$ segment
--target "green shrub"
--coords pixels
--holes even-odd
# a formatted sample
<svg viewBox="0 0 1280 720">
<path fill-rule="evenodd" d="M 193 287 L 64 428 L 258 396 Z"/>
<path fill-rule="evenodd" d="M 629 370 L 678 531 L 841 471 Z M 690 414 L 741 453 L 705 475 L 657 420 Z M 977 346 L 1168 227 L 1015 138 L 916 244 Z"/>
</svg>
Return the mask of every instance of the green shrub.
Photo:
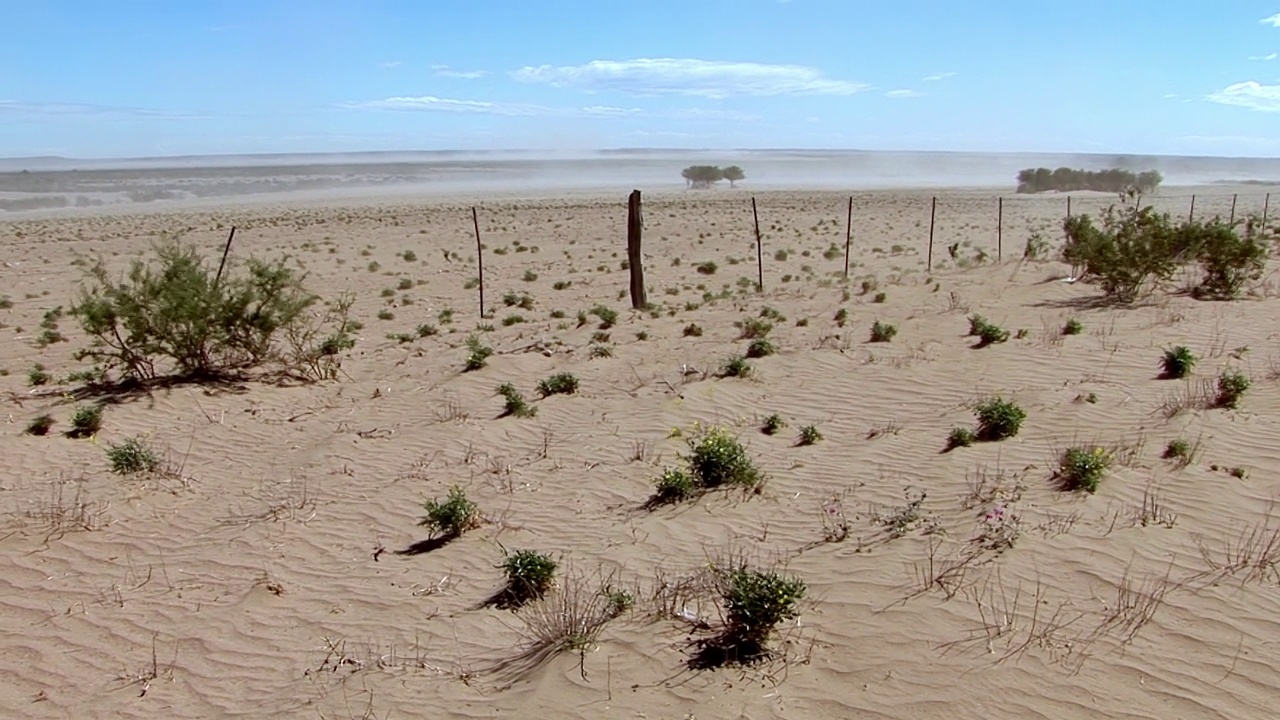
<svg viewBox="0 0 1280 720">
<path fill-rule="evenodd" d="M 1066 450 L 1061 457 L 1057 477 L 1060 485 L 1064 490 L 1075 491 L 1082 490 L 1092 494 L 1098 489 L 1102 478 L 1111 465 L 1112 455 L 1102 448 L 1092 448 L 1074 447 Z"/>
<path fill-rule="evenodd" d="M 616 324 L 618 317 L 617 311 L 606 306 L 601 305 L 597 305 L 591 310 L 591 314 L 596 316 L 600 321 L 599 329 L 606 330 L 612 327 Z"/>
<path fill-rule="evenodd" d="M 824 438 L 816 426 L 812 425 L 805 425 L 800 430 L 797 445 L 802 446 L 807 446 L 815 444 Z"/>
<path fill-rule="evenodd" d="M 717 264 L 713 261 L 706 261 L 696 264 L 695 267 L 696 271 L 701 274 L 708 275 L 715 274 L 718 268 Z"/>
<path fill-rule="evenodd" d="M 1007 341 L 1010 335 L 1009 331 L 998 326 L 984 321 L 978 330 L 979 346 L 984 347 L 992 344 L 1003 343 Z"/>
<path fill-rule="evenodd" d="M 105 452 L 112 472 L 121 475 L 130 475 L 145 472 L 155 472 L 160 464 L 160 460 L 150 446 L 145 442 L 136 438 L 129 438 L 119 444 L 110 444 Z"/>
<path fill-rule="evenodd" d="M 766 418 L 762 424 L 761 431 L 767 435 L 775 435 L 786 426 L 785 421 L 777 414 L 773 414 Z"/>
<path fill-rule="evenodd" d="M 697 489 L 697 485 L 694 479 L 686 472 L 680 469 L 668 468 L 655 480 L 655 492 L 649 502 L 650 505 L 658 505 L 675 503 L 691 497 Z"/>
<path fill-rule="evenodd" d="M 683 329 L 682 334 L 685 337 L 701 337 L 703 334 L 703 330 L 699 325 L 691 323 Z"/>
<path fill-rule="evenodd" d="M 1079 320 L 1072 318 L 1067 321 L 1062 330 L 1062 335 L 1079 335 L 1083 330 L 1083 325 Z"/>
<path fill-rule="evenodd" d="M 28 384 L 33 387 L 44 386 L 52 381 L 52 377 L 41 363 L 36 363 L 28 373 Z"/>
<path fill-rule="evenodd" d="M 688 462 L 690 473 L 700 487 L 710 489 L 726 486 L 735 486 L 750 489 L 760 486 L 764 480 L 763 474 L 753 463 L 740 442 L 728 429 L 714 425 L 699 437 L 688 439 L 689 454 L 683 458 Z"/>
<path fill-rule="evenodd" d="M 540 597 L 550 589 L 553 583 L 558 563 L 548 555 L 533 550 L 518 550 L 506 555 L 502 565 L 507 579 L 507 593 L 512 601 L 521 602 Z"/>
<path fill-rule="evenodd" d="M 415 332 L 418 338 L 424 338 L 437 335 L 439 331 L 435 326 L 428 323 L 417 325 Z"/>
<path fill-rule="evenodd" d="M 975 433 L 970 428 L 962 427 L 956 427 L 949 434 L 947 441 L 946 450 L 952 450 L 961 447 L 967 447 L 972 445 L 977 439 Z"/>
<path fill-rule="evenodd" d="M 976 314 L 969 316 L 969 329 L 968 336 L 980 336 L 982 329 L 988 325 L 987 321 L 983 316 Z"/>
<path fill-rule="evenodd" d="M 848 320 L 849 314 L 848 310 L 845 308 L 839 308 L 833 317 L 833 319 L 836 323 L 838 327 L 844 327 Z"/>
<path fill-rule="evenodd" d="M 882 304 L 886 302 L 887 298 L 887 294 L 880 290 L 873 298 L 873 303 Z"/>
<path fill-rule="evenodd" d="M 497 394 L 505 399 L 504 416 L 514 416 L 518 418 L 526 418 L 535 416 L 537 408 L 529 405 L 525 399 L 511 383 L 504 383 L 497 388 Z"/>
<path fill-rule="evenodd" d="M 480 525 L 481 519 L 479 510 L 475 503 L 468 499 L 465 493 L 460 487 L 454 486 L 449 489 L 447 499 L 442 502 L 435 499 L 428 500 L 424 504 L 425 514 L 417 524 L 427 528 L 431 532 L 445 538 L 454 538 Z"/>
<path fill-rule="evenodd" d="M 762 645 L 780 623 L 795 618 L 798 614 L 797 604 L 805 597 L 807 589 L 805 583 L 797 578 L 787 577 L 775 572 L 767 572 L 740 566 L 728 570 L 727 574 L 723 579 L 723 598 L 726 614 L 726 637 L 736 644 Z"/>
<path fill-rule="evenodd" d="M 1191 461 L 1194 451 L 1192 445 L 1187 441 L 1183 439 L 1176 439 L 1169 441 L 1161 456 L 1166 459 L 1177 460 L 1187 462 Z"/>
<path fill-rule="evenodd" d="M 484 368 L 487 364 L 487 360 L 494 352 L 492 348 L 484 345 L 475 335 L 468 337 L 467 343 L 468 355 L 464 364 L 464 372 L 475 371 Z"/>
<path fill-rule="evenodd" d="M 1264 235 L 1266 228 L 1257 220 L 1251 218 L 1244 222 L 1244 232 L 1243 237 L 1238 230 L 1239 223 L 1227 224 L 1217 221 L 1187 229 L 1198 237 L 1198 260 L 1203 273 L 1201 281 L 1194 291 L 1195 297 L 1205 299 L 1228 300 L 1236 298 L 1247 282 L 1255 282 L 1261 277 L 1269 253 L 1269 245 Z"/>
<path fill-rule="evenodd" d="M 1074 266 L 1083 268 L 1082 278 L 1094 278 L 1107 297 L 1123 303 L 1133 302 L 1148 288 L 1168 280 L 1180 266 L 1194 258 L 1193 236 L 1174 224 L 1167 214 L 1158 213 L 1153 207 L 1139 207 L 1135 204 L 1121 207 L 1111 206 L 1102 213 L 1098 227 L 1089 215 L 1074 215 L 1064 220 L 1063 226 L 1067 239 L 1062 251 L 1063 259 Z"/>
<path fill-rule="evenodd" d="M 43 414 L 33 419 L 26 427 L 25 432 L 30 435 L 39 436 L 47 435 L 49 431 L 55 423 L 53 417 L 47 414 Z"/>
<path fill-rule="evenodd" d="M 887 342 L 891 341 L 897 335 L 897 329 L 893 325 L 876 321 L 872 327 L 870 335 L 870 341 L 874 343 Z"/>
<path fill-rule="evenodd" d="M 1026 416 L 1026 412 L 1021 408 L 1012 402 L 1006 401 L 998 397 L 981 402 L 974 411 L 978 421 L 977 438 L 984 441 L 998 441 L 1013 437 L 1017 435 Z"/>
<path fill-rule="evenodd" d="M 77 407 L 72 416 L 72 427 L 67 436 L 75 438 L 84 438 L 93 436 L 101 429 L 103 409 L 101 405 L 86 405 Z"/>
<path fill-rule="evenodd" d="M 302 276 L 283 257 L 271 263 L 251 258 L 241 269 L 235 262 L 229 263 L 219 281 L 216 268 L 208 266 L 197 250 L 175 243 L 157 245 L 152 261 L 135 260 L 122 280 L 115 280 L 100 261 L 88 270 L 88 282 L 71 310 L 90 339 L 89 347 L 78 352 L 78 357 L 91 359 L 109 370 L 118 370 L 125 378 L 148 379 L 170 373 L 182 376 L 209 376 L 281 359 L 299 361 L 300 347 L 290 357 L 278 351 L 276 339 L 283 330 L 293 341 L 306 335 L 308 312 L 318 298 L 305 289 Z"/>
<path fill-rule="evenodd" d="M 538 389 L 539 394 L 544 398 L 555 394 L 572 394 L 576 393 L 579 387 L 579 381 L 572 373 L 558 373 L 539 382 Z"/>
<path fill-rule="evenodd" d="M 1217 395 L 1215 399 L 1215 406 L 1222 408 L 1233 409 L 1237 407 L 1241 398 L 1248 389 L 1251 383 L 1249 378 L 1240 372 L 1232 370 L 1225 370 L 1220 375 L 1217 382 Z"/>
<path fill-rule="evenodd" d="M 750 376 L 752 372 L 752 367 L 744 357 L 735 355 L 726 360 L 722 366 L 719 373 L 719 377 L 726 378 L 746 378 Z"/>
<path fill-rule="evenodd" d="M 766 338 L 759 338 L 752 341 L 749 345 L 746 354 L 746 358 L 757 359 L 769 356 L 775 354 L 776 350 L 775 346 Z"/>
<path fill-rule="evenodd" d="M 1162 369 L 1162 377 L 1169 379 L 1181 379 L 1190 375 L 1197 363 L 1197 359 L 1192 351 L 1185 346 L 1178 346 L 1165 351 L 1161 361 Z"/>
<path fill-rule="evenodd" d="M 763 338 L 769 334 L 773 328 L 773 324 L 761 318 L 752 318 L 744 321 L 740 321 L 736 323 L 741 331 L 739 339 L 754 339 Z"/>
</svg>

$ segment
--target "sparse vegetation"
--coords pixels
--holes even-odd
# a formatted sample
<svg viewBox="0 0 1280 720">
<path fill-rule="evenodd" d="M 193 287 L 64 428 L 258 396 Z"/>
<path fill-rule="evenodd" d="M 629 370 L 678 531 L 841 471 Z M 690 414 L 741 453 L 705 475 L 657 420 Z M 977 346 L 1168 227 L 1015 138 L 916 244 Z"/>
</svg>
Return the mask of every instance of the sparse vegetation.
<svg viewBox="0 0 1280 720">
<path fill-rule="evenodd" d="M 1197 363 L 1197 359 L 1193 352 L 1186 346 L 1179 346 L 1166 350 L 1161 360 L 1162 376 L 1167 379 L 1181 379 L 1189 376 Z"/>
<path fill-rule="evenodd" d="M 722 378 L 748 378 L 752 373 L 752 366 L 747 361 L 745 357 L 735 355 L 726 360 L 719 371 L 718 376 Z"/>
<path fill-rule="evenodd" d="M 138 438 L 129 438 L 118 444 L 109 444 L 106 453 L 112 474 L 131 475 L 146 472 L 154 472 L 160 467 L 160 460 L 148 443 Z"/>
<path fill-rule="evenodd" d="M 68 433 L 69 438 L 85 438 L 93 436 L 101 429 L 103 410 L 101 405 L 85 405 L 77 407 L 72 416 L 71 422 L 72 428 Z"/>
<path fill-rule="evenodd" d="M 26 427 L 25 432 L 30 435 L 37 436 L 46 436 L 55 423 L 54 419 L 51 415 L 43 414 L 33 419 Z"/>
<path fill-rule="evenodd" d="M 1100 447 L 1073 447 L 1067 449 L 1062 455 L 1057 473 L 1058 482 L 1065 491 L 1084 491 L 1091 494 L 1097 491 L 1103 477 L 1112 464 L 1112 454 L 1105 449 Z"/>
<path fill-rule="evenodd" d="M 468 498 L 462 488 L 455 486 L 450 488 L 446 499 L 442 502 L 434 498 L 423 503 L 425 514 L 419 521 L 419 526 L 425 527 L 434 534 L 446 539 L 452 539 L 458 537 L 467 531 L 479 526 L 481 518 L 478 506 Z"/>
<path fill-rule="evenodd" d="M 877 321 L 873 325 L 870 334 L 870 342 L 876 343 L 889 342 L 897 335 L 897 329 L 893 325 Z"/>
<path fill-rule="evenodd" d="M 573 394 L 577 392 L 579 387 L 579 381 L 572 373 L 558 373 L 539 382 L 538 389 L 539 394 L 544 398 L 555 394 Z"/>
<path fill-rule="evenodd" d="M 476 371 L 485 367 L 488 359 L 494 352 L 492 348 L 484 345 L 478 337 L 474 335 L 468 338 L 467 343 L 468 355 L 464 364 L 464 372 Z"/>
<path fill-rule="evenodd" d="M 1026 418 L 1026 412 L 1016 404 L 998 397 L 994 397 L 979 403 L 975 409 L 978 424 L 976 438 L 983 441 L 999 441 L 1016 436 Z"/>
<path fill-rule="evenodd" d="M 1250 386 L 1250 379 L 1245 375 L 1235 370 L 1225 370 L 1219 376 L 1217 383 L 1217 394 L 1215 400 L 1215 405 L 1220 408 L 1233 409 L 1237 408 L 1241 399 Z"/>
<path fill-rule="evenodd" d="M 1074 318 L 1072 318 L 1067 321 L 1063 327 L 1062 332 L 1063 335 L 1079 335 L 1083 330 L 1083 326 L 1081 322 Z"/>
<path fill-rule="evenodd" d="M 797 443 L 798 446 L 807 446 L 815 444 L 824 438 L 816 426 L 812 425 L 806 425 L 800 428 L 799 437 Z"/>
<path fill-rule="evenodd" d="M 507 578 L 507 586 L 504 593 L 506 602 L 511 605 L 516 606 L 533 599 L 542 597 L 553 585 L 558 564 L 550 555 L 532 550 L 523 549 L 507 553 L 501 566 Z"/>
<path fill-rule="evenodd" d="M 748 347 L 746 354 L 746 358 L 756 359 L 766 357 L 775 354 L 776 349 L 772 342 L 766 338 L 759 338 L 751 341 Z"/>
<path fill-rule="evenodd" d="M 497 388 L 497 394 L 503 398 L 505 402 L 503 415 L 521 418 L 528 418 L 536 415 L 537 408 L 529 405 L 520 392 L 511 383 L 504 383 Z"/>
<path fill-rule="evenodd" d="M 779 414 L 772 414 L 765 419 L 761 427 L 761 431 L 767 435 L 775 435 L 787 425 Z"/>
</svg>

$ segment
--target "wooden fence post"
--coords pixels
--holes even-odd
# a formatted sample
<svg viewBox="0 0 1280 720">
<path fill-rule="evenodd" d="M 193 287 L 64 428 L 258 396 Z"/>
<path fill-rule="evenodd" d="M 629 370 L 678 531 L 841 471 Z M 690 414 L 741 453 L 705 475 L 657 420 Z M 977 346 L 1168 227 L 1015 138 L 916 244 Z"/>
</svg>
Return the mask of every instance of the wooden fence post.
<svg viewBox="0 0 1280 720">
<path fill-rule="evenodd" d="M 757 242 L 757 255 L 758 277 L 757 288 L 759 292 L 763 292 L 762 240 L 760 231 L 756 201 L 753 195 L 752 200 L 752 207 L 756 238 Z"/>
<path fill-rule="evenodd" d="M 927 271 L 931 273 L 932 267 L 932 262 L 934 239 L 936 213 L 937 197 L 933 196 L 931 202 L 931 207 L 929 233 L 929 237 L 927 255 Z"/>
<path fill-rule="evenodd" d="M 216 274 L 213 287 L 216 289 L 220 284 L 220 280 L 224 270 L 235 233 L 237 228 L 232 225 L 229 235 L 225 244 L 219 267 Z"/>
<path fill-rule="evenodd" d="M 850 249 L 851 245 L 851 227 L 853 203 L 853 198 L 851 195 L 848 201 L 846 235 L 846 241 L 844 261 L 844 278 L 847 279 L 849 275 Z"/>
<path fill-rule="evenodd" d="M 1269 207 L 1270 193 L 1267 193 L 1264 200 L 1264 207 L 1262 217 L 1262 224 L 1264 229 L 1265 229 L 1267 222 Z"/>
<path fill-rule="evenodd" d="M 1190 201 L 1190 206 L 1188 218 L 1188 224 L 1194 220 L 1194 215 L 1196 196 L 1197 195 L 1193 194 Z"/>
<path fill-rule="evenodd" d="M 478 217 L 476 208 L 473 205 L 472 210 L 477 252 L 478 283 L 479 291 L 479 301 L 480 315 L 483 319 L 485 315 L 484 286 L 484 277 L 482 245 L 480 232 L 478 224 Z"/>
<path fill-rule="evenodd" d="M 1233 224 L 1235 219 L 1238 194 L 1233 193 L 1231 206 L 1230 213 L 1230 217 L 1229 222 Z"/>
<path fill-rule="evenodd" d="M 998 262 L 1002 262 L 1002 238 L 1003 216 L 1003 197 L 998 197 L 998 214 L 997 237 L 997 254 Z"/>
<path fill-rule="evenodd" d="M 643 272 L 642 233 L 643 226 L 641 194 L 640 190 L 633 190 L 628 201 L 627 238 L 628 263 L 630 274 L 630 292 L 633 309 L 642 309 L 648 306 Z"/>
</svg>

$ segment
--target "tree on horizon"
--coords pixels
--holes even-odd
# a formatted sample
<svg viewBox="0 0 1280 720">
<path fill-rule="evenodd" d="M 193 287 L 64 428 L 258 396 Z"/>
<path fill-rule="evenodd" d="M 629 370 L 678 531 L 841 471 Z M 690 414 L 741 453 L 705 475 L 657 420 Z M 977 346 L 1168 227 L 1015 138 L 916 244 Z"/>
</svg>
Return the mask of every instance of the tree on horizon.
<svg viewBox="0 0 1280 720">
<path fill-rule="evenodd" d="M 703 165 L 696 165 L 685 168 L 682 172 L 682 176 L 686 181 L 687 187 L 693 189 L 705 189 L 726 178 L 725 170 L 717 166 Z"/>
<path fill-rule="evenodd" d="M 728 180 L 731 188 L 736 187 L 736 182 L 745 179 L 745 172 L 738 166 L 734 165 L 728 167 L 723 170 L 723 175 L 724 179 Z"/>
</svg>

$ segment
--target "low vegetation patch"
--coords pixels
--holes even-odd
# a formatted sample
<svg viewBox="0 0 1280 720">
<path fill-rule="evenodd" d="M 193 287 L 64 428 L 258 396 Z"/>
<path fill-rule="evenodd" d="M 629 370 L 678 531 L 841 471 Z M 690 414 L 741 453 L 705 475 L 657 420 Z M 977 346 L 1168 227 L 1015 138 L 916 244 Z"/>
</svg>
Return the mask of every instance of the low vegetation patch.
<svg viewBox="0 0 1280 720">
<path fill-rule="evenodd" d="M 1071 447 L 1062 454 L 1056 476 L 1060 488 L 1069 491 L 1084 491 L 1091 494 L 1096 492 L 1105 474 L 1112 464 L 1113 458 L 1111 453 L 1100 447 Z"/>
<path fill-rule="evenodd" d="M 729 429 L 719 426 L 713 426 L 686 440 L 688 452 L 680 456 L 686 465 L 685 469 L 666 469 L 655 482 L 655 492 L 646 504 L 650 508 L 691 498 L 704 492 L 724 488 L 736 488 L 750 492 L 759 491 L 766 478 L 750 458 L 740 440 Z"/>
<path fill-rule="evenodd" d="M 138 438 L 128 438 L 121 443 L 108 445 L 106 452 L 107 459 L 112 473 L 120 475 L 132 475 L 142 473 L 155 472 L 160 466 L 160 459 L 152 448 L 145 440 Z"/>
<path fill-rule="evenodd" d="M 504 571 L 508 583 L 498 598 L 498 605 L 507 607 L 518 607 L 529 601 L 542 597 L 553 585 L 558 564 L 551 556 L 541 552 L 525 549 L 521 549 L 506 554 L 503 562 L 500 566 Z"/>
<path fill-rule="evenodd" d="M 889 342 L 897 335 L 897 329 L 893 325 L 886 323 L 875 321 L 871 329 L 870 336 L 870 342 L 876 343 Z"/>
<path fill-rule="evenodd" d="M 503 398 L 505 402 L 503 416 L 513 416 L 519 418 L 528 418 L 536 415 L 537 408 L 529 405 L 521 393 L 511 383 L 504 383 L 497 388 L 497 394 Z"/>
<path fill-rule="evenodd" d="M 455 486 L 450 488 L 446 499 L 442 501 L 433 498 L 424 503 L 425 514 L 419 522 L 419 526 L 425 527 L 434 535 L 447 540 L 451 540 L 480 525 L 481 518 L 479 509 L 476 504 L 469 499 L 460 487 Z"/>
<path fill-rule="evenodd" d="M 1233 409 L 1237 408 L 1241 399 L 1250 386 L 1250 379 L 1245 375 L 1235 370 L 1226 370 L 1221 373 L 1217 382 L 1217 394 L 1215 398 L 1215 405 L 1220 408 Z"/>
<path fill-rule="evenodd" d="M 1197 363 L 1197 359 L 1193 352 L 1186 346 L 1176 346 L 1165 351 L 1161 360 L 1162 377 L 1166 379 L 1180 379 L 1188 377 L 1192 372 Z"/>
<path fill-rule="evenodd" d="M 578 379 L 572 373 L 560 373 L 540 381 L 538 385 L 538 392 L 543 398 L 558 394 L 574 394 L 578 391 L 579 385 Z"/>
</svg>

